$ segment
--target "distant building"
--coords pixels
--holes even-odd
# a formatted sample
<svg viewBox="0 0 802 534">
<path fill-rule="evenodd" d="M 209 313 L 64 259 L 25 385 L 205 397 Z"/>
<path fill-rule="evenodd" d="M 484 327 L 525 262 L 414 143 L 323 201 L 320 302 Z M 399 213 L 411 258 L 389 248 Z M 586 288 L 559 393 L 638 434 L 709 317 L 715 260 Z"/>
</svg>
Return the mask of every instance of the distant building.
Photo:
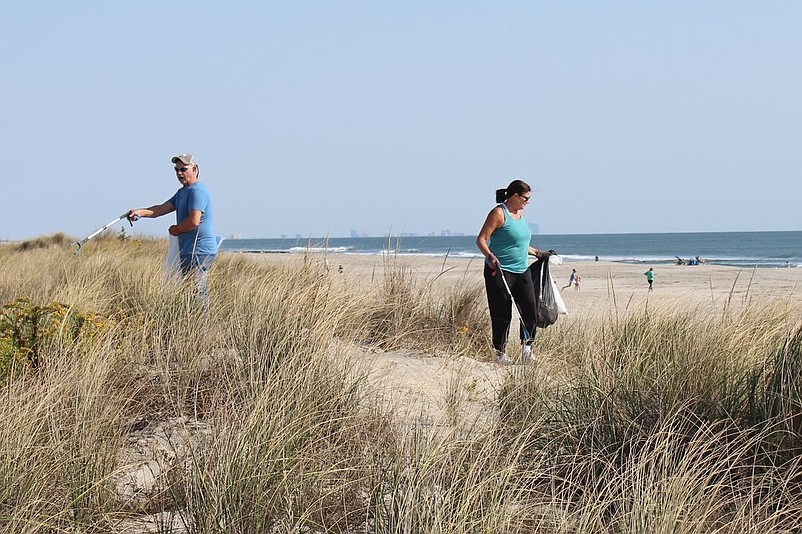
<svg viewBox="0 0 802 534">
<path fill-rule="evenodd" d="M 350 237 L 353 238 L 359 237 L 359 233 L 358 231 L 354 229 L 350 229 Z"/>
</svg>

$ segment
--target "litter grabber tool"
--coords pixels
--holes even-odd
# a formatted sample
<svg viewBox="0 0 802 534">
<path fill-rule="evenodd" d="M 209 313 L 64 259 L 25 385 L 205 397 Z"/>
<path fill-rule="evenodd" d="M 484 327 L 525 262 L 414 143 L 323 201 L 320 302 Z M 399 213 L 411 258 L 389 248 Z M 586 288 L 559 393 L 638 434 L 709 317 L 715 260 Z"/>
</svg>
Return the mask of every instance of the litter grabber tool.
<svg viewBox="0 0 802 534">
<path fill-rule="evenodd" d="M 88 241 L 96 236 L 114 225 L 120 221 L 128 218 L 130 212 L 126 212 L 117 218 L 111 221 L 105 225 L 83 239 L 79 241 L 73 242 L 69 246 L 78 246 L 74 253 L 75 256 L 80 253 L 83 245 Z M 129 219 L 129 223 L 133 226 L 133 221 Z"/>
</svg>

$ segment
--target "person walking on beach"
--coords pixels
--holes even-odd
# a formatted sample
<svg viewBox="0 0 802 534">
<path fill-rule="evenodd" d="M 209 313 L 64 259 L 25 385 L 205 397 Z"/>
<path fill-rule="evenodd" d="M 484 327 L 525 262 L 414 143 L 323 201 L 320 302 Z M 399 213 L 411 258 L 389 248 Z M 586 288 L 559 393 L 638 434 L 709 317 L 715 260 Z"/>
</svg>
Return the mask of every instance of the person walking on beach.
<svg viewBox="0 0 802 534">
<path fill-rule="evenodd" d="M 514 180 L 504 189 L 496 190 L 496 206 L 490 211 L 476 239 L 476 245 L 485 258 L 483 273 L 491 321 L 492 340 L 495 361 L 506 366 L 513 362 L 505 352 L 512 315 L 513 297 L 518 307 L 523 325 L 521 329 L 522 352 L 521 363 L 526 363 L 531 360 L 532 348 L 536 327 L 536 301 L 535 290 L 528 262 L 529 254 L 547 259 L 552 253 L 535 249 L 530 245 L 531 232 L 522 212 L 531 199 L 531 187 L 521 180 Z"/>
<path fill-rule="evenodd" d="M 565 289 L 570 287 L 576 283 L 578 275 L 577 276 L 576 269 L 572 269 L 572 271 L 569 277 L 569 281 L 567 285 L 562 287 L 561 291 Z"/>
<path fill-rule="evenodd" d="M 182 187 L 166 202 L 145 208 L 132 209 L 128 213 L 128 220 L 132 222 L 142 218 L 156 218 L 176 211 L 176 223 L 168 228 L 169 234 L 178 238 L 181 273 L 186 277 L 194 274 L 199 296 L 204 306 L 208 310 L 207 279 L 207 272 L 215 258 L 218 246 L 218 240 L 213 230 L 213 211 L 210 193 L 204 184 L 199 181 L 199 167 L 194 157 L 186 152 L 171 158 L 176 176 Z"/>
<path fill-rule="evenodd" d="M 655 274 L 654 273 L 653 268 L 651 268 L 643 274 L 647 277 L 646 278 L 648 283 L 648 291 L 652 292 L 653 288 L 653 283 Z"/>
</svg>

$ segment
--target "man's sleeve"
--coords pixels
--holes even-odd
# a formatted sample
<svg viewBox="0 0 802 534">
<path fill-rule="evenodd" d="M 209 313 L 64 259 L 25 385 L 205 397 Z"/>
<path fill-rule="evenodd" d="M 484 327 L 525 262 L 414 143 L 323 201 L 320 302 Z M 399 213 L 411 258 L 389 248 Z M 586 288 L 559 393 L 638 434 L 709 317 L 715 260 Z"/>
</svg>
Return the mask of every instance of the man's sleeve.
<svg viewBox="0 0 802 534">
<path fill-rule="evenodd" d="M 203 213 L 206 211 L 209 200 L 208 195 L 200 191 L 192 191 L 188 199 L 188 211 L 199 211 Z"/>
</svg>

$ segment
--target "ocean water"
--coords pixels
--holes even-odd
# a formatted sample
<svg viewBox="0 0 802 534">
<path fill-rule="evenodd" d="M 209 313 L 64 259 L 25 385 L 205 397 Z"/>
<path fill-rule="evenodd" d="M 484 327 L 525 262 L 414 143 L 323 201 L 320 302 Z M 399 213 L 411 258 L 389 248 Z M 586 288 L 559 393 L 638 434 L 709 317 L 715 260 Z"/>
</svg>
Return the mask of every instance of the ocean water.
<svg viewBox="0 0 802 534">
<path fill-rule="evenodd" d="M 647 233 L 613 234 L 534 235 L 531 242 L 537 249 L 554 249 L 566 262 L 599 260 L 639 264 L 674 264 L 678 257 L 687 261 L 698 256 L 708 263 L 742 267 L 779 268 L 786 267 L 802 267 L 802 231 L 778 232 Z M 475 244 L 475 236 L 394 236 L 390 237 L 312 238 L 226 239 L 220 249 L 227 251 L 264 253 L 315 252 L 373 255 L 386 254 L 467 257 L 481 258 Z"/>
</svg>

